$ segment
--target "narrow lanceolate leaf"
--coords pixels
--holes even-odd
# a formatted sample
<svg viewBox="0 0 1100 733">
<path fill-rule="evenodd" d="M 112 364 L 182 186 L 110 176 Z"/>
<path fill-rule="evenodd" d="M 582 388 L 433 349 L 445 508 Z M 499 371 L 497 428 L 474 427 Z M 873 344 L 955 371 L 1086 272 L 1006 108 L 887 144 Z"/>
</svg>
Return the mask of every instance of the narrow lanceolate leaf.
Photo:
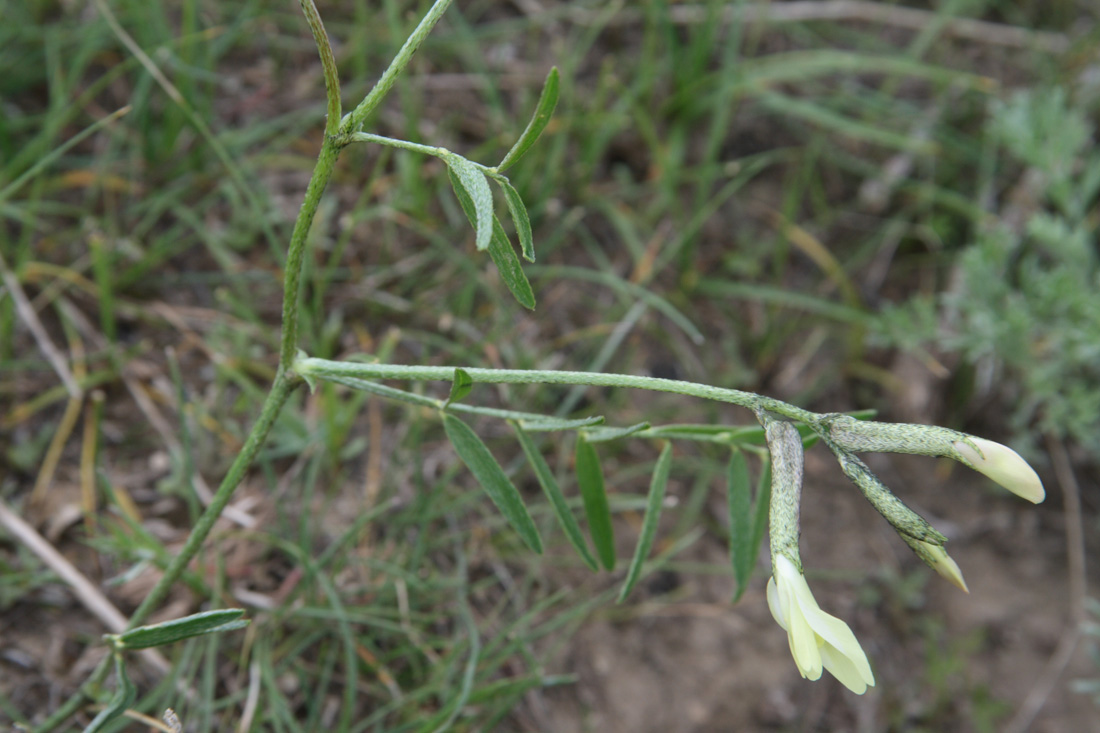
<svg viewBox="0 0 1100 733">
<path fill-rule="evenodd" d="M 250 622 L 241 618 L 245 612 L 243 609 L 222 609 L 199 613 L 154 625 L 139 627 L 118 635 L 119 646 L 129 649 L 139 649 L 160 646 L 196 636 L 239 629 L 247 626 Z"/>
<path fill-rule="evenodd" d="M 122 715 L 133 703 L 136 697 L 136 688 L 126 674 L 124 662 L 121 653 L 116 651 L 114 660 L 115 664 L 116 683 L 118 688 L 115 694 L 100 713 L 84 729 L 84 733 L 97 733 L 101 730 L 110 722 Z"/>
<path fill-rule="evenodd" d="M 604 422 L 604 416 L 595 416 L 587 418 L 573 419 L 562 419 L 547 416 L 541 419 L 520 420 L 519 425 L 527 432 L 576 430 L 582 428 L 600 425 Z"/>
<path fill-rule="evenodd" d="M 524 259 L 532 263 L 536 261 L 533 242 L 532 228 L 526 207 L 518 192 L 506 178 L 495 178 L 496 182 L 500 185 L 505 197 L 506 203 L 516 228 L 518 238 Z"/>
<path fill-rule="evenodd" d="M 452 185 L 463 209 L 476 230 L 476 249 L 482 251 L 488 248 L 493 234 L 493 223 L 494 219 L 492 193 L 485 175 L 473 164 L 463 157 L 453 153 L 442 158 L 448 165 Z"/>
<path fill-rule="evenodd" d="M 763 539 L 765 531 L 768 525 L 771 490 L 771 460 L 765 459 L 757 489 L 753 513 L 752 535 L 751 546 L 753 548 L 751 564 L 755 564 Z"/>
<path fill-rule="evenodd" d="M 486 446 L 470 427 L 452 414 L 443 413 L 443 422 L 445 431 L 456 452 L 512 526 L 531 550 L 541 554 L 543 548 L 540 536 L 517 490 Z"/>
<path fill-rule="evenodd" d="M 535 308 L 535 297 L 529 282 L 523 272 L 519 257 L 515 253 L 500 223 L 492 213 L 490 205 L 491 237 L 489 241 L 489 253 L 509 290 L 520 304 L 530 309 Z M 474 203 L 453 169 L 449 168 L 450 179 L 457 198 L 471 224 L 480 231 L 479 213 L 475 208 Z M 480 175 L 480 171 L 474 170 Z"/>
<path fill-rule="evenodd" d="M 559 95 L 559 73 L 557 67 L 553 67 L 549 72 L 532 118 L 512 149 L 507 153 L 497 168 L 501 172 L 508 168 L 527 152 L 544 130 L 549 122 L 557 103 Z"/>
<path fill-rule="evenodd" d="M 597 562 L 591 553 L 581 530 L 569 507 L 557 481 L 550 468 L 530 437 L 519 422 L 511 421 L 512 426 L 527 458 L 534 470 L 537 478 L 566 536 L 588 567 L 593 570 L 598 570 Z"/>
<path fill-rule="evenodd" d="M 489 253 L 497 268 L 505 284 L 518 302 L 525 307 L 532 310 L 535 308 L 535 297 L 529 281 L 522 269 L 522 265 L 497 218 L 493 217 L 493 234 L 489 247 Z"/>
<path fill-rule="evenodd" d="M 670 470 L 672 451 L 672 444 L 666 441 L 655 467 L 647 500 L 647 505 L 640 536 L 625 580 L 618 598 L 619 603 L 628 595 L 640 577 L 643 564 L 650 551 L 655 536 L 666 491 Z"/>
<path fill-rule="evenodd" d="M 457 367 L 454 371 L 454 376 L 449 396 L 445 406 L 454 402 L 458 402 L 465 398 L 471 391 L 473 387 L 474 381 L 467 371 Z"/>
<path fill-rule="evenodd" d="M 605 569 L 611 570 L 615 567 L 616 557 L 608 498 L 606 493 L 604 480 L 598 456 L 594 448 L 583 436 L 579 436 L 576 445 L 576 468 L 579 486 L 588 522 L 590 533 L 601 563 Z"/>
<path fill-rule="evenodd" d="M 624 438 L 647 429 L 651 426 L 648 422 L 643 422 L 637 424 L 625 427 L 602 427 L 591 430 L 585 431 L 585 437 L 589 443 L 604 442 Z"/>
<path fill-rule="evenodd" d="M 753 541 L 753 518 L 750 480 L 747 463 L 742 451 L 735 447 L 731 453 L 727 475 L 728 504 L 730 529 L 730 556 L 737 587 L 734 600 L 738 600 L 745 590 L 757 556 L 757 548 Z"/>
</svg>

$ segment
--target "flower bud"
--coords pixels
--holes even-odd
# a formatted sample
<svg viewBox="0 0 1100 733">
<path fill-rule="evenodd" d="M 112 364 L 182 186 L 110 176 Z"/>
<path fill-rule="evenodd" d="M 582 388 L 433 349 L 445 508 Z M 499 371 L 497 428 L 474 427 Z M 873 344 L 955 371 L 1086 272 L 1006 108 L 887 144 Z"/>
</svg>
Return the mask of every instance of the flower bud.
<svg viewBox="0 0 1100 733">
<path fill-rule="evenodd" d="M 979 438 L 967 436 L 967 439 L 955 442 L 953 446 L 962 462 L 977 470 L 1013 493 L 1033 503 L 1041 503 L 1045 497 L 1045 492 L 1039 477 L 1026 461 L 1013 450 L 1001 444 Z"/>
<path fill-rule="evenodd" d="M 968 587 L 956 562 L 948 555 L 943 547 L 909 537 L 903 534 L 902 538 L 911 548 L 918 557 L 944 578 L 965 592 L 969 593 Z"/>
<path fill-rule="evenodd" d="M 887 452 L 949 457 L 981 472 L 1010 491 L 1034 503 L 1043 502 L 1045 494 L 1041 481 L 1033 469 L 1013 450 L 1001 444 L 942 427 L 909 424 L 860 421 L 845 415 L 835 415 L 827 420 L 828 429 L 823 434 L 831 443 L 844 451 L 859 452 Z"/>
</svg>

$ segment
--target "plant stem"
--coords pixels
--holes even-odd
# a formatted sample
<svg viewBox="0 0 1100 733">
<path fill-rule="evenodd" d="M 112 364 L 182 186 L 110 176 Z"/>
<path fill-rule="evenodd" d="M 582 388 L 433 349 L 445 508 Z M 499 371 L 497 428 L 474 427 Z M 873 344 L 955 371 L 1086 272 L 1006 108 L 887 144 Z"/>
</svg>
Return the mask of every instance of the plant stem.
<svg viewBox="0 0 1100 733">
<path fill-rule="evenodd" d="M 332 175 L 341 145 L 336 137 L 326 135 L 291 236 L 284 274 L 284 287 L 279 367 L 281 372 L 287 371 L 293 362 L 297 349 L 298 319 L 302 266 L 307 246 L 308 235 L 322 196 Z"/>
<path fill-rule="evenodd" d="M 345 135 L 358 131 L 368 115 L 373 111 L 392 87 L 419 47 L 451 4 L 452 0 L 436 0 L 428 12 L 405 42 L 383 75 L 363 100 L 345 119 L 340 127 L 340 131 Z"/>
<path fill-rule="evenodd" d="M 283 372 L 277 378 L 265 401 L 260 416 L 211 501 L 190 533 L 184 546 L 168 566 L 158 582 L 131 616 L 126 627 L 127 631 L 140 625 L 164 599 L 170 589 L 199 550 L 256 456 L 287 398 L 301 380 L 296 376 Z M 35 733 L 51 731 L 71 716 L 89 695 L 88 689 L 102 682 L 111 667 L 105 659 L 96 669 L 85 683 L 43 723 L 35 729 Z"/>
<path fill-rule="evenodd" d="M 336 63 L 329 38 L 313 0 L 300 0 L 300 4 L 307 22 L 311 29 L 321 59 L 326 90 L 327 106 L 327 115 L 325 133 L 327 138 L 333 136 L 338 132 L 341 114 L 340 85 Z"/>
<path fill-rule="evenodd" d="M 683 381 L 631 375 L 568 371 L 491 369 L 460 366 L 477 383 L 560 384 L 635 388 L 679 394 L 734 404 L 753 410 L 764 410 L 798 421 L 814 425 L 821 415 L 775 399 L 748 392 Z M 400 379 L 453 381 L 456 366 L 415 366 L 343 362 L 307 357 L 298 359 L 294 364 L 294 371 L 306 378 L 348 377 L 363 379 Z"/>
<path fill-rule="evenodd" d="M 127 630 L 137 626 L 163 601 L 169 590 L 199 550 L 262 446 L 282 407 L 293 390 L 302 381 L 284 371 L 277 378 L 266 398 L 259 418 L 253 427 L 244 445 L 203 513 L 199 518 L 178 555 L 173 559 L 156 585 L 130 617 Z"/>
</svg>

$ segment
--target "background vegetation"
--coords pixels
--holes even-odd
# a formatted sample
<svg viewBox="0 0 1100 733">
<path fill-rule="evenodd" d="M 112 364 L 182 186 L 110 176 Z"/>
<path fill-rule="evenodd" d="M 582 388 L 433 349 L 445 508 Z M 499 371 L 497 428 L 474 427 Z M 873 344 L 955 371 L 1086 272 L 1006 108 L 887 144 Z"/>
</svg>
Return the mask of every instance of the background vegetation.
<svg viewBox="0 0 1100 733">
<path fill-rule="evenodd" d="M 435 415 L 330 387 L 292 398 L 216 540 L 165 611 L 177 617 L 205 605 L 247 607 L 251 629 L 169 648 L 170 673 L 147 668 L 136 709 L 155 717 L 170 705 L 193 730 L 831 730 L 1024 730 L 1084 730 L 1097 708 L 1067 682 L 1100 674 L 1073 653 L 1085 608 L 1087 543 L 1096 551 L 1100 385 L 1097 110 L 1100 106 L 1097 13 L 1087 2 L 806 3 L 471 1 L 452 8 L 367 129 L 497 161 L 523 127 L 550 65 L 561 68 L 562 98 L 550 129 L 510 174 L 531 210 L 539 262 L 529 269 L 539 309 L 519 309 L 485 257 L 472 256 L 473 238 L 438 160 L 367 145 L 347 151 L 313 228 L 301 338 L 307 352 L 327 359 L 362 351 L 410 363 L 609 370 L 694 380 L 763 392 L 819 411 L 876 408 L 885 419 L 942 424 L 1017 445 L 1043 474 L 1050 498 L 1038 512 L 928 459 L 876 465 L 907 501 L 956 524 L 949 534 L 973 595 L 956 599 L 879 529 L 841 478 L 809 458 L 804 539 L 828 608 L 851 621 L 876 666 L 877 690 L 855 702 L 831 682 L 802 683 L 764 606 L 760 579 L 736 607 L 725 545 L 724 451 L 676 445 L 666 513 L 642 588 L 616 607 L 618 573 L 590 574 L 553 527 L 532 475 L 512 464 L 550 546 L 543 557 L 529 554 L 455 459 Z M 252 423 L 276 362 L 282 252 L 321 138 L 325 102 L 317 54 L 296 2 L 117 2 L 105 4 L 11 0 L 0 3 L 0 147 L 0 496 L 124 610 L 133 609 L 185 534 Z M 41 721 L 99 659 L 101 624 L 10 527 L 0 537 L 0 722 Z M 475 399 L 570 415 L 606 414 L 616 422 L 748 422 L 745 411 L 662 395 L 577 389 L 479 386 Z M 321 5 L 352 105 L 383 69 L 425 5 L 387 0 Z M 621 542 L 633 543 L 658 446 L 639 440 L 600 444 Z M 73 377 L 62 384 L 15 295 L 21 292 Z M 504 425 L 485 423 L 481 432 L 501 459 L 519 455 Z M 573 445 L 545 440 L 549 465 L 568 478 Z M 129 111 L 68 145 L 82 130 L 125 107 Z"/>
</svg>

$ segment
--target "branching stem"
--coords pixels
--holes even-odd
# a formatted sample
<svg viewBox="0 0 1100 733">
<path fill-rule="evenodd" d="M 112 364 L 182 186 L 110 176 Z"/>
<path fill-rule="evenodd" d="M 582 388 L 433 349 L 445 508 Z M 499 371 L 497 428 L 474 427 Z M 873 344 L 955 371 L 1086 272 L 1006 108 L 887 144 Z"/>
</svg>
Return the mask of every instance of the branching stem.
<svg viewBox="0 0 1100 733">
<path fill-rule="evenodd" d="M 477 383 L 554 384 L 621 387 L 673 393 L 734 404 L 753 410 L 764 410 L 796 421 L 815 424 L 822 416 L 775 399 L 748 392 L 683 381 L 631 375 L 572 371 L 492 369 L 459 366 Z M 294 371 L 308 380 L 315 378 L 324 379 L 328 377 L 368 379 L 395 379 L 452 381 L 454 377 L 456 366 L 414 366 L 334 361 L 302 356 L 294 364 Z"/>
</svg>

